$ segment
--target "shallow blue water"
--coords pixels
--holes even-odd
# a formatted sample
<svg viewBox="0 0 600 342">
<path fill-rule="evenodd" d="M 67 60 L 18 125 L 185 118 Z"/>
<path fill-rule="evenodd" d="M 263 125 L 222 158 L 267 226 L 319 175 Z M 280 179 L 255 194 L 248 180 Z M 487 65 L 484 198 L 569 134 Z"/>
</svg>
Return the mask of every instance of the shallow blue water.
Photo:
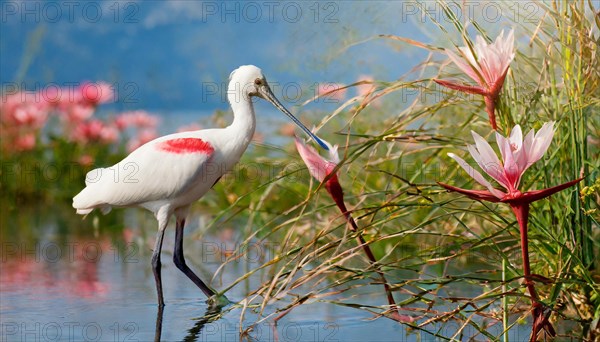
<svg viewBox="0 0 600 342">
<path fill-rule="evenodd" d="M 99 219 L 91 216 L 82 222 L 65 204 L 43 208 L 22 208 L 10 211 L 3 210 L 0 259 L 0 335 L 2 341 L 151 341 L 159 335 L 164 341 L 229 341 L 242 339 L 269 341 L 438 341 L 431 335 L 382 318 L 376 319 L 368 312 L 353 308 L 315 301 L 297 307 L 275 324 L 274 315 L 261 321 L 262 317 L 251 310 L 226 307 L 221 318 L 214 320 L 206 318 L 208 308 L 203 293 L 172 264 L 173 228 L 167 229 L 162 256 L 163 283 L 166 306 L 161 318 L 157 307 L 154 280 L 149 261 L 155 229 L 153 218 L 141 210 L 121 210 Z M 203 279 L 208 281 L 226 258 L 219 250 L 231 250 L 235 246 L 227 230 L 203 233 L 201 240 L 194 237 L 204 222 L 201 216 L 193 215 L 184 238 L 185 254 L 189 265 Z M 257 265 L 258 257 L 249 257 L 229 264 L 225 272 L 212 281 L 212 286 L 220 290 Z M 242 300 L 264 281 L 265 274 L 258 272 L 229 290 L 227 297 L 234 302 Z M 385 299 L 379 290 L 368 293 L 370 286 L 363 286 L 353 294 L 363 304 L 381 305 Z M 526 340 L 528 330 L 524 327 L 511 330 L 511 340 Z M 443 335 L 450 336 L 461 327 L 459 323 L 443 326 Z M 273 313 L 276 308 L 266 307 L 265 315 Z"/>
</svg>

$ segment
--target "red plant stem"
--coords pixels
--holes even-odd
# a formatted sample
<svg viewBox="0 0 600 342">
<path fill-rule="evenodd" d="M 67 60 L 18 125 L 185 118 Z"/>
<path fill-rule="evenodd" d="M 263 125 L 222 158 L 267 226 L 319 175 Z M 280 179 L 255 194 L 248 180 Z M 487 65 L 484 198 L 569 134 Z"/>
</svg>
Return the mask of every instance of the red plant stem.
<svg viewBox="0 0 600 342">
<path fill-rule="evenodd" d="M 358 232 L 358 228 L 358 227 L 355 221 L 348 211 L 343 200 L 343 191 L 337 179 L 337 175 L 333 175 L 326 183 L 326 188 L 336 204 L 345 217 L 347 221 L 350 225 L 353 232 Z M 376 271 L 380 276 L 385 289 L 388 302 L 392 309 L 399 309 L 396 304 L 390 287 L 384 274 L 377 266 Z M 377 264 L 377 260 L 369 246 L 364 239 L 363 235 L 359 233 L 357 235 L 358 243 L 361 245 L 371 264 L 373 266 Z M 397 320 L 404 321 L 409 320 L 408 316 L 402 315 L 398 315 Z"/>
<path fill-rule="evenodd" d="M 521 240 L 521 249 L 523 261 L 523 268 L 525 279 L 525 283 L 530 293 L 533 305 L 535 306 L 539 299 L 534 287 L 533 281 L 531 279 L 530 264 L 528 250 L 528 226 L 529 204 L 511 204 L 511 208 L 516 216 L 518 224 L 519 224 Z"/>
<path fill-rule="evenodd" d="M 495 112 L 496 102 L 497 96 L 494 96 L 490 94 L 484 96 L 484 99 L 486 107 L 486 111 L 488 115 L 489 119 L 491 125 L 494 130 L 497 130 L 497 125 L 495 116 Z"/>
<path fill-rule="evenodd" d="M 553 336 L 555 335 L 555 331 L 547 317 L 544 317 L 543 308 L 539 300 L 539 297 L 535 289 L 533 280 L 531 276 L 530 265 L 528 250 L 528 229 L 529 203 L 525 202 L 526 203 L 511 203 L 510 205 L 516 217 L 520 229 L 521 243 L 521 247 L 523 262 L 523 269 L 525 280 L 525 284 L 528 289 L 532 303 L 532 317 L 533 315 L 532 331 L 530 341 L 535 341 L 539 332 L 544 329 Z"/>
</svg>

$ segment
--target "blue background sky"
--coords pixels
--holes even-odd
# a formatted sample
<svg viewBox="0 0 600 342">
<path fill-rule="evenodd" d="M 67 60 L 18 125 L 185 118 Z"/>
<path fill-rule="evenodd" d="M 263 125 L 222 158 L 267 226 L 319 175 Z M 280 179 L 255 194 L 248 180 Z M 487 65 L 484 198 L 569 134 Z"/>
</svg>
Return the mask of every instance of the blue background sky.
<svg viewBox="0 0 600 342">
<path fill-rule="evenodd" d="M 179 111 L 208 111 L 228 107 L 221 95 L 202 94 L 203 89 L 213 89 L 226 81 L 230 72 L 241 64 L 254 64 L 262 68 L 270 81 L 282 84 L 278 96 L 283 96 L 283 85 L 293 81 L 302 87 L 304 99 L 313 93 L 313 83 L 333 82 L 352 83 L 362 74 L 372 74 L 384 80 L 394 80 L 417 62 L 422 51 L 394 51 L 399 44 L 379 39 L 360 44 L 354 44 L 381 33 L 402 35 L 417 39 L 425 38 L 409 21 L 406 5 L 398 1 L 365 2 L 359 1 L 331 2 L 224 2 L 187 0 L 183 1 L 143 1 L 68 2 L 2 1 L 2 17 L 0 74 L 4 85 L 9 82 L 22 82 L 26 89 L 35 90 L 51 82 L 63 85 L 73 82 L 105 80 L 116 85 L 121 101 L 113 106 L 117 110 L 140 108 L 158 112 Z M 295 97 L 297 87 L 289 86 L 287 96 Z"/>
<path fill-rule="evenodd" d="M 451 43 L 431 19 L 449 24 L 441 8 L 434 2 L 421 2 L 431 17 L 425 17 L 414 2 L 396 1 L 194 1 L 109 1 L 1 1 L 0 60 L 0 77 L 3 85 L 16 82 L 24 89 L 37 90 L 52 82 L 62 86 L 84 81 L 106 81 L 114 85 L 119 95 L 119 102 L 107 107 L 109 111 L 144 109 L 164 115 L 188 113 L 206 113 L 229 108 L 224 96 L 207 91 L 225 87 L 230 72 L 241 64 L 254 64 L 261 67 L 272 85 L 277 82 L 274 93 L 292 108 L 313 95 L 315 83 L 337 82 L 347 84 L 355 82 L 362 75 L 373 75 L 377 80 L 394 81 L 421 61 L 428 52 L 388 39 L 375 38 L 380 34 L 391 34 L 450 47 Z M 481 18 L 502 10 L 499 6 L 484 2 L 481 6 L 471 8 L 472 16 Z M 492 17 L 493 32 L 504 28 Z M 452 40 L 462 45 L 456 31 L 451 31 Z M 435 54 L 435 59 L 444 60 L 443 54 Z M 511 14 L 505 9 L 500 15 L 506 17 Z M 297 96 L 299 86 L 302 91 L 301 98 Z"/>
</svg>

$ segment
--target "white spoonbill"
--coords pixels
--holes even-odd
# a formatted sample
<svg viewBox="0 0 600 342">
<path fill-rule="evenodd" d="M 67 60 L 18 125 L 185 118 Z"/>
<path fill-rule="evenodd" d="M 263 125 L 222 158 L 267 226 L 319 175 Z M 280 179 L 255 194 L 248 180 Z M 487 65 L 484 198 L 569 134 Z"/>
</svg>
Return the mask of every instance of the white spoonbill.
<svg viewBox="0 0 600 342">
<path fill-rule="evenodd" d="M 295 118 L 275 97 L 260 69 L 256 66 L 246 65 L 238 68 L 231 73 L 228 88 L 228 98 L 234 114 L 234 120 L 230 126 L 220 129 L 209 129 L 173 134 L 161 137 L 147 143 L 137 149 L 120 162 L 111 167 L 92 170 L 86 176 L 86 186 L 73 200 L 73 206 L 79 214 L 85 215 L 98 208 L 105 214 L 113 207 L 141 207 L 153 212 L 158 222 L 158 231 L 152 257 L 152 265 L 157 289 L 159 308 L 164 306 L 161 277 L 161 268 L 160 255 L 164 233 L 170 217 L 174 214 L 176 218 L 176 226 L 174 256 L 174 264 L 202 290 L 209 299 L 216 299 L 215 291 L 207 285 L 186 265 L 183 252 L 183 233 L 186 217 L 191 204 L 201 198 L 219 179 L 223 174 L 232 169 L 246 149 L 255 132 L 255 114 L 252 99 L 255 96 L 265 99 L 289 117 L 321 146 L 327 150 L 326 145 Z"/>
</svg>

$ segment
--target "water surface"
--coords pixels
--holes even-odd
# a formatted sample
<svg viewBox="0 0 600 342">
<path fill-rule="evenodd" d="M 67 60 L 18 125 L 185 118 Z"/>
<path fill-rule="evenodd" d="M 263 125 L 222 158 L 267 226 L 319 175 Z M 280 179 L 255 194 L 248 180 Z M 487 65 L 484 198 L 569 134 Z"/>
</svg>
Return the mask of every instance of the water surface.
<svg viewBox="0 0 600 342">
<path fill-rule="evenodd" d="M 201 291 L 174 266 L 172 259 L 174 230 L 171 225 L 166 233 L 162 256 L 163 283 L 166 306 L 161 316 L 158 310 L 153 276 L 150 263 L 156 223 L 151 215 L 140 209 L 116 210 L 103 218 L 92 215 L 82 221 L 66 203 L 38 207 L 2 205 L 0 304 L 0 332 L 2 341 L 152 341 L 158 336 L 167 341 L 229 341 L 241 338 L 262 341 L 432 341 L 437 340 L 429 334 L 413 330 L 387 319 L 376 319 L 366 311 L 332 304 L 315 302 L 297 307 L 275 325 L 272 317 L 260 322 L 261 317 L 252 311 L 229 307 L 218 320 L 207 319 L 211 312 Z M 184 249 L 188 264 L 203 280 L 209 280 L 235 246 L 237 233 L 231 226 L 198 234 L 206 220 L 201 215 L 193 214 L 186 229 Z M 215 289 L 224 288 L 268 257 L 257 252 L 228 265 L 223 275 L 211 281 Z M 233 302 L 242 300 L 265 280 L 268 274 L 257 272 L 233 288 L 226 294 Z M 370 286 L 363 286 L 354 294 L 364 304 L 381 305 L 384 298 L 380 291 L 367 292 Z M 527 329 L 516 329 L 515 334 L 525 337 Z M 449 324 L 445 329 L 459 329 L 459 324 Z M 276 309 L 266 307 L 265 315 Z"/>
</svg>

